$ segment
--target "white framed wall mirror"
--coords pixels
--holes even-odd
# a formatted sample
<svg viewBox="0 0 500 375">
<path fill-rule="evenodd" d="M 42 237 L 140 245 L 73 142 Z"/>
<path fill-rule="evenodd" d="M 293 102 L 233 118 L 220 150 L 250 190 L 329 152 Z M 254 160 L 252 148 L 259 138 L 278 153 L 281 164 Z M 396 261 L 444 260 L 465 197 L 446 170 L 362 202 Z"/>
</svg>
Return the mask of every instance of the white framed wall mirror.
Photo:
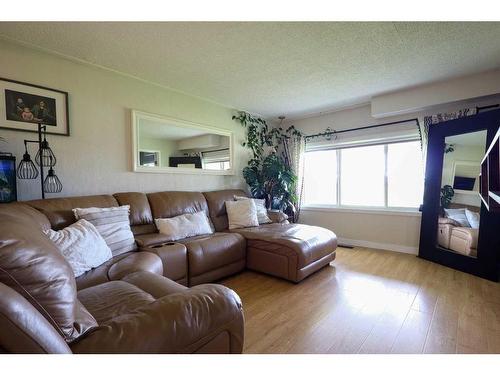
<svg viewBox="0 0 500 375">
<path fill-rule="evenodd" d="M 234 159 L 233 144 L 233 133 L 227 130 L 183 120 L 171 118 L 139 111 L 132 110 L 132 136 L 133 168 L 134 172 L 157 173 L 215 174 L 220 175 L 232 175 Z"/>
</svg>

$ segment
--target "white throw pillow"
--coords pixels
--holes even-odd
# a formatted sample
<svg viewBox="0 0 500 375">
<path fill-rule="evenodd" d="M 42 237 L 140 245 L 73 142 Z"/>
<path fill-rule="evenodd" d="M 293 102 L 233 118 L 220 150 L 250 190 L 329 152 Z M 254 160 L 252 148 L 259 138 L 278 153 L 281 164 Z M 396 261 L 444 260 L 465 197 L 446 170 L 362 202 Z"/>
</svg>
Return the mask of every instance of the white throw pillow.
<svg viewBox="0 0 500 375">
<path fill-rule="evenodd" d="M 108 260 L 112 258 L 112 254 L 111 250 L 93 224 L 83 219 L 61 230 L 57 231 L 50 229 L 44 232 L 55 244 L 70 265 L 76 277 L 80 276 L 91 269 L 99 266 Z"/>
<path fill-rule="evenodd" d="M 205 212 L 201 211 L 193 214 L 185 214 L 170 218 L 166 218 L 156 219 L 155 222 L 159 232 L 167 236 L 167 241 L 173 241 L 199 235 L 209 234 L 213 233 L 213 229 Z"/>
<path fill-rule="evenodd" d="M 242 200 L 246 200 L 250 199 L 254 201 L 256 207 L 258 220 L 259 224 L 265 224 L 272 223 L 272 221 L 269 217 L 267 213 L 267 209 L 265 205 L 265 199 L 247 198 L 249 197 L 239 196 L 234 196 L 235 200 L 239 201 Z"/>
<path fill-rule="evenodd" d="M 444 209 L 445 213 L 445 217 L 452 219 L 459 223 L 461 227 L 470 227 L 470 225 L 465 213 L 465 208 L 460 208 L 462 209 Z"/>
<path fill-rule="evenodd" d="M 253 199 L 246 199 L 248 200 L 232 201 L 226 201 L 225 203 L 227 215 L 228 215 L 229 229 L 234 229 L 259 226 L 256 206 Z"/>
<path fill-rule="evenodd" d="M 104 239 L 106 243 L 112 251 L 113 256 L 135 250 L 137 248 L 133 234 L 130 228 L 129 215 L 130 205 L 125 205 L 120 207 L 98 208 L 94 207 L 90 208 L 77 208 L 73 209 L 76 219 L 84 219 L 93 224 Z"/>
<path fill-rule="evenodd" d="M 467 219 L 469 223 L 471 228 L 478 229 L 479 229 L 480 221 L 480 214 L 469 210 L 467 209 L 465 209 L 465 214 Z"/>
</svg>

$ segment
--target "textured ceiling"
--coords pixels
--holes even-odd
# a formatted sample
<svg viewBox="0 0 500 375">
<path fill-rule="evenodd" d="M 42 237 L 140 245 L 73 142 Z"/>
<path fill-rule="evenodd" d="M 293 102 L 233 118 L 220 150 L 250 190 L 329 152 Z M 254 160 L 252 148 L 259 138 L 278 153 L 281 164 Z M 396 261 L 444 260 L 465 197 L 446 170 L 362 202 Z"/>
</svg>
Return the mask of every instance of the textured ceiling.
<svg viewBox="0 0 500 375">
<path fill-rule="evenodd" d="M 275 117 L 282 114 L 293 117 L 365 102 L 373 95 L 430 82 L 497 68 L 500 64 L 500 23 L 421 23 L 363 22 L 283 23 L 277 22 L 215 23 L 25 23 L 0 23 L 0 35 L 119 71 L 234 108 L 243 109 L 269 117 Z"/>
</svg>

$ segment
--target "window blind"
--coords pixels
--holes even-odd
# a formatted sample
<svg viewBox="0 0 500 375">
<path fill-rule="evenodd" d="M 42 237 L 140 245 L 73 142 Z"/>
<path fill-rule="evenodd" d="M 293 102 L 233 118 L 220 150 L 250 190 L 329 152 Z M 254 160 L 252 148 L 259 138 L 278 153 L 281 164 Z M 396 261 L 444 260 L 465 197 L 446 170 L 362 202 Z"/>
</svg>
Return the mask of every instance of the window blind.
<svg viewBox="0 0 500 375">
<path fill-rule="evenodd" d="M 229 149 L 221 149 L 223 150 L 218 150 L 202 152 L 202 158 L 204 163 L 208 163 L 223 162 L 229 161 L 230 157 Z"/>
</svg>

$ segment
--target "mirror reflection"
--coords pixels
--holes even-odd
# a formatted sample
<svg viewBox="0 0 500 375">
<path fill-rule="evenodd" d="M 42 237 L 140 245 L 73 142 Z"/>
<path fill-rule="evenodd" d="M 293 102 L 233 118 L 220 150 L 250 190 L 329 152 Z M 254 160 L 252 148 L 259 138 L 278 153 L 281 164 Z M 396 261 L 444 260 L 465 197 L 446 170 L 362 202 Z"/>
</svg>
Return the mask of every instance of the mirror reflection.
<svg viewBox="0 0 500 375">
<path fill-rule="evenodd" d="M 147 115 L 136 114 L 135 122 L 136 130 L 136 167 L 140 167 L 141 172 L 147 168 L 156 169 L 174 168 L 179 169 L 218 171 L 222 172 L 231 170 L 231 140 L 230 133 L 192 124 L 188 124 L 152 117 Z"/>
<path fill-rule="evenodd" d="M 479 194 L 479 184 L 480 164 L 485 152 L 487 131 L 479 131 L 452 136 L 445 137 L 445 145 L 441 185 L 440 208 L 440 215 L 438 221 L 438 234 L 437 239 L 439 247 L 472 257 L 477 257 L 477 248 L 480 219 L 481 200 Z"/>
</svg>

